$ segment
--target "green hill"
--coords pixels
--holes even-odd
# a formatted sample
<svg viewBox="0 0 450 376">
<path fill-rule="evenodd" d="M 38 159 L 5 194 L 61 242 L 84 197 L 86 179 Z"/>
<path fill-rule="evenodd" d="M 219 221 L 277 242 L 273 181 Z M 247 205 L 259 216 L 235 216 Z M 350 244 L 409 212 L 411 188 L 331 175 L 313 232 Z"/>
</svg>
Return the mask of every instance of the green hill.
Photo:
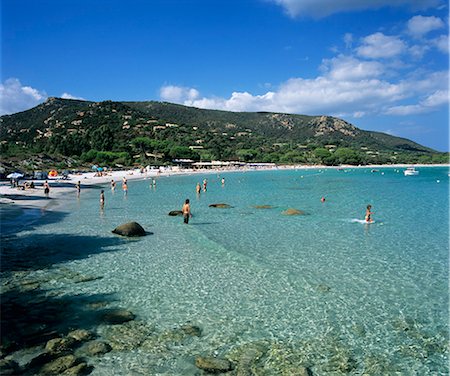
<svg viewBox="0 0 450 376">
<path fill-rule="evenodd" d="M 3 160 L 30 168 L 54 164 L 73 166 L 94 163 L 113 165 L 160 164 L 170 163 L 174 158 L 190 158 L 196 160 L 231 160 L 285 163 L 367 164 L 372 163 L 438 163 L 447 161 L 447 155 L 423 146 L 409 140 L 377 132 L 363 131 L 340 119 L 328 116 L 313 116 L 260 112 L 232 112 L 200 109 L 162 102 L 94 102 L 54 98 L 50 98 L 44 103 L 27 111 L 0 117 L 1 152 Z"/>
</svg>

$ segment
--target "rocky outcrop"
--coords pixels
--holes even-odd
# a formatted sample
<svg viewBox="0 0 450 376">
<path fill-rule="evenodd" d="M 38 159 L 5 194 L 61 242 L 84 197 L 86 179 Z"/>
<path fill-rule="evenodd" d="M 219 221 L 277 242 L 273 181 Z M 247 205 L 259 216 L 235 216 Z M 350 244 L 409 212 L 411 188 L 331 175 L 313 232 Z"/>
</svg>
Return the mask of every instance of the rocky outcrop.
<svg viewBox="0 0 450 376">
<path fill-rule="evenodd" d="M 167 214 L 170 216 L 182 216 L 183 214 L 181 210 L 174 210 L 172 211 L 171 211 Z"/>
<path fill-rule="evenodd" d="M 271 205 L 254 205 L 253 207 L 256 209 L 270 209 L 275 208 Z"/>
<path fill-rule="evenodd" d="M 143 236 L 147 235 L 146 231 L 144 229 L 139 223 L 135 222 L 128 222 L 130 223 L 123 224 L 115 228 L 112 232 L 119 235 L 124 236 L 130 237 Z"/>
</svg>

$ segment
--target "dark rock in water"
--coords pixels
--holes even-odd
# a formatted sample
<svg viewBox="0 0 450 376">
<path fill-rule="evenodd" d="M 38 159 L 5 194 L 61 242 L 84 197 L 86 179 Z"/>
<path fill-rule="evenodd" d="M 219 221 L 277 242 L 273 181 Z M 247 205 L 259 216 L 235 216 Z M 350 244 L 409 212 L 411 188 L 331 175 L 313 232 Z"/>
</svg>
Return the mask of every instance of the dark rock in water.
<svg viewBox="0 0 450 376">
<path fill-rule="evenodd" d="M 95 356 L 104 354 L 109 352 L 113 349 L 112 348 L 108 343 L 101 341 L 93 341 L 86 343 L 81 350 L 85 352 L 88 356 Z"/>
<path fill-rule="evenodd" d="M 106 339 L 113 349 L 120 351 L 136 349 L 141 346 L 144 341 L 151 337 L 152 334 L 155 330 L 154 326 L 148 324 L 142 321 L 130 321 L 120 325 L 113 325 L 103 329 L 101 334 L 102 338 Z"/>
<path fill-rule="evenodd" d="M 78 329 L 73 331 L 67 334 L 67 337 L 72 338 L 79 342 L 83 342 L 88 341 L 96 337 L 95 333 L 92 332 L 84 329 Z"/>
<path fill-rule="evenodd" d="M 20 368 L 18 363 L 12 360 L 2 359 L 0 361 L 0 375 L 16 375 L 20 373 Z"/>
<path fill-rule="evenodd" d="M 313 375 L 312 371 L 309 368 L 301 366 L 295 370 L 293 374 L 297 375 L 298 376 L 313 376 Z"/>
<path fill-rule="evenodd" d="M 116 234 L 129 237 L 140 236 L 145 236 L 146 232 L 142 226 L 136 222 L 128 222 L 130 223 L 123 224 L 115 228 L 112 232 Z"/>
<path fill-rule="evenodd" d="M 305 215 L 306 213 L 304 211 L 292 208 L 290 208 L 282 212 L 283 215 Z"/>
<path fill-rule="evenodd" d="M 81 362 L 81 360 L 77 358 L 73 355 L 68 355 L 57 358 L 49 363 L 45 364 L 40 370 L 39 374 L 44 375 L 59 375 L 63 372 L 75 366 Z"/>
<path fill-rule="evenodd" d="M 195 360 L 196 367 L 210 373 L 219 373 L 231 371 L 233 369 L 233 365 L 229 360 L 225 359 L 210 357 L 197 357 Z"/>
<path fill-rule="evenodd" d="M 324 284 L 320 284 L 317 286 L 317 290 L 320 292 L 325 293 L 330 291 L 331 289 L 330 287 Z"/>
<path fill-rule="evenodd" d="M 112 309 L 104 313 L 102 318 L 106 323 L 111 324 L 120 324 L 133 320 L 136 316 L 130 311 L 123 309 Z"/>
<path fill-rule="evenodd" d="M 72 338 L 55 338 L 48 341 L 45 347 L 45 350 L 52 354 L 60 355 L 65 354 L 72 353 L 73 349 L 76 344 L 76 340 Z"/>
<path fill-rule="evenodd" d="M 194 325 L 188 324 L 184 324 L 186 325 L 181 326 L 181 330 L 187 335 L 200 337 L 202 333 L 202 331 L 200 327 Z"/>
<path fill-rule="evenodd" d="M 27 369 L 32 369 L 39 368 L 48 363 L 54 360 L 57 356 L 48 352 L 44 352 L 32 359 L 26 366 Z"/>
<path fill-rule="evenodd" d="M 183 214 L 181 210 L 174 210 L 172 211 L 171 211 L 167 214 L 170 216 L 182 216 Z"/>
<path fill-rule="evenodd" d="M 271 205 L 256 205 L 252 207 L 255 207 L 253 208 L 260 209 L 271 209 L 275 207 Z"/>
<path fill-rule="evenodd" d="M 210 204 L 209 207 L 216 208 L 231 208 L 233 207 L 229 205 L 224 203 L 218 203 L 214 204 Z"/>
</svg>

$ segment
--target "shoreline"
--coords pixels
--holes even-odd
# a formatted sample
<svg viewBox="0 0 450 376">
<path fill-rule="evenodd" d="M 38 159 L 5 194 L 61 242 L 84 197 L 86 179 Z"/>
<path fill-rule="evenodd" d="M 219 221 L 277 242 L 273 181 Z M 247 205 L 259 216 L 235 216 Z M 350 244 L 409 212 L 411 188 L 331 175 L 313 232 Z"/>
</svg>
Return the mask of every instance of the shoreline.
<svg viewBox="0 0 450 376">
<path fill-rule="evenodd" d="M 36 188 L 24 190 L 11 187 L 9 182 L 0 183 L 0 208 L 4 209 L 8 207 L 13 207 L 22 211 L 39 209 L 44 212 L 52 211 L 61 206 L 61 198 L 71 193 L 75 193 L 75 185 L 79 180 L 82 190 L 91 189 L 96 186 L 103 186 L 110 183 L 111 181 L 120 182 L 124 176 L 128 181 L 137 180 L 144 180 L 148 178 L 158 178 L 183 175 L 191 175 L 204 174 L 202 175 L 229 173 L 259 171 L 296 170 L 335 169 L 363 169 L 398 168 L 416 167 L 418 168 L 445 167 L 450 168 L 450 164 L 396 164 L 394 165 L 366 165 L 362 166 L 344 165 L 335 166 L 317 165 L 284 165 L 265 167 L 251 168 L 247 167 L 243 168 L 209 169 L 194 169 L 166 168 L 162 170 L 151 170 L 148 172 L 141 173 L 139 169 L 131 169 L 108 172 L 106 176 L 95 176 L 95 172 L 89 172 L 77 174 L 70 174 L 68 179 L 47 179 L 50 186 L 50 194 L 49 199 L 45 197 L 42 186 L 45 180 L 34 180 Z"/>
</svg>

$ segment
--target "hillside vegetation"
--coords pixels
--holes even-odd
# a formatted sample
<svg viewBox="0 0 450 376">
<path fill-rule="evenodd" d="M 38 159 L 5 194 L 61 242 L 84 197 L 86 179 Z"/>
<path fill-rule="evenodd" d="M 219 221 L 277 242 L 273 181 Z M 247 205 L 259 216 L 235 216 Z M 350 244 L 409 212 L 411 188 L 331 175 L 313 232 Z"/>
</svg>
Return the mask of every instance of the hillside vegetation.
<svg viewBox="0 0 450 376">
<path fill-rule="evenodd" d="M 394 163 L 443 163 L 448 161 L 448 155 L 433 150 L 406 139 L 377 132 L 363 131 L 340 119 L 328 116 L 310 116 L 260 112 L 254 113 L 207 110 L 160 102 L 94 102 L 54 98 L 49 98 L 46 102 L 32 109 L 0 118 L 1 151 L 2 160 L 29 169 L 44 167 L 73 167 L 98 163 L 111 166 L 154 165 L 169 164 L 175 159 L 187 158 L 195 160 L 235 160 L 248 162 L 303 163 L 321 163 L 329 165 L 345 164 Z"/>
</svg>

